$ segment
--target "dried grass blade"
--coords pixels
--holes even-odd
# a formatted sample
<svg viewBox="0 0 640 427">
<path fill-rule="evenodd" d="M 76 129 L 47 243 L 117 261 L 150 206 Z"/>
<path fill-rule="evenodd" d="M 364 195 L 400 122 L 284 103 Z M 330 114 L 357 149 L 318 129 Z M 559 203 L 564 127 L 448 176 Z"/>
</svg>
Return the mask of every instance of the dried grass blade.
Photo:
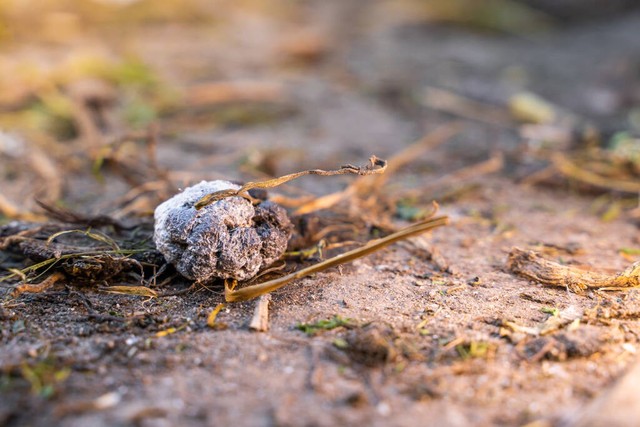
<svg viewBox="0 0 640 427">
<path fill-rule="evenodd" d="M 440 111 L 452 114 L 465 119 L 469 119 L 499 127 L 508 128 L 514 128 L 514 123 L 506 109 L 501 107 L 497 107 L 487 103 L 476 101 L 451 91 L 441 89 L 433 87 L 429 87 L 425 89 L 422 98 L 422 103 L 429 108 Z"/>
<path fill-rule="evenodd" d="M 636 181 L 614 179 L 605 177 L 592 172 L 575 164 L 564 155 L 560 153 L 557 153 L 552 156 L 552 162 L 555 168 L 563 175 L 568 178 L 604 189 L 630 193 L 640 193 L 640 183 Z"/>
<path fill-rule="evenodd" d="M 66 230 L 55 233 L 48 238 L 46 242 L 48 244 L 52 242 L 58 237 L 68 234 L 75 233 L 81 234 L 94 240 L 104 243 L 108 245 L 115 251 L 120 250 L 119 245 L 110 237 L 100 232 L 89 230 L 84 230 L 74 229 L 72 230 Z"/>
<path fill-rule="evenodd" d="M 350 186 L 343 190 L 316 198 L 304 204 L 294 211 L 294 215 L 302 215 L 317 211 L 319 210 L 331 208 L 344 199 L 355 193 L 355 187 Z"/>
<path fill-rule="evenodd" d="M 56 272 L 41 282 L 37 284 L 31 284 L 23 283 L 14 288 L 11 294 L 13 297 L 17 297 L 22 294 L 27 293 L 39 293 L 44 291 L 50 288 L 58 282 L 64 279 L 64 275 L 60 272 Z"/>
<path fill-rule="evenodd" d="M 486 160 L 462 168 L 443 176 L 432 182 L 422 187 L 404 192 L 400 197 L 395 195 L 394 199 L 405 198 L 414 198 L 426 194 L 431 194 L 437 188 L 445 185 L 455 183 L 457 186 L 464 182 L 479 178 L 479 177 L 499 172 L 504 166 L 504 157 L 502 153 L 496 153 Z"/>
<path fill-rule="evenodd" d="M 100 290 L 108 293 L 141 296 L 152 298 L 158 297 L 158 293 L 152 289 L 142 286 L 110 286 L 108 287 L 100 288 Z"/>
</svg>

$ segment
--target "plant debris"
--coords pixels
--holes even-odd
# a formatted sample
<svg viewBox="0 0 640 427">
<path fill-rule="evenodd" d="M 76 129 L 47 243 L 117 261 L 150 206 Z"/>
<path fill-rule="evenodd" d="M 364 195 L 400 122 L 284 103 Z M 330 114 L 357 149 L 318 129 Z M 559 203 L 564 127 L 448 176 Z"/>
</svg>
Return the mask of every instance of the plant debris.
<svg viewBox="0 0 640 427">
<path fill-rule="evenodd" d="M 518 323 L 507 320 L 501 322 L 500 336 L 507 337 L 514 342 L 518 342 L 524 337 L 522 334 L 534 336 L 543 336 L 551 334 L 561 329 L 566 328 L 570 330 L 574 330 L 579 328 L 583 313 L 580 311 L 571 308 L 563 311 L 559 311 L 557 315 L 554 313 L 547 313 L 551 315 L 543 322 L 532 327 L 519 325 Z"/>
<path fill-rule="evenodd" d="M 32 393 L 40 396 L 46 399 L 53 397 L 60 384 L 67 380 L 71 372 L 70 367 L 60 367 L 56 360 L 50 359 L 45 359 L 32 364 L 27 363 L 23 363 L 20 369 L 21 376 L 30 384 Z"/>
<path fill-rule="evenodd" d="M 146 272 L 158 272 L 166 264 L 161 255 L 139 238 L 141 229 L 122 230 L 112 236 L 96 229 L 78 230 L 63 224 L 50 222 L 43 225 L 17 222 L 12 222 L 0 228 L 0 251 L 15 260 L 17 266 L 27 266 L 20 268 L 9 268 L 9 273 L 0 277 L 0 282 L 12 282 L 19 278 L 20 283 L 13 285 L 12 295 L 16 297 L 24 293 L 41 293 L 59 283 L 72 283 L 82 286 L 100 286 L 100 289 L 115 293 L 138 295 L 153 297 L 158 296 L 155 291 L 143 285 Z M 136 276 L 141 285 L 109 287 L 103 285 L 127 276 Z M 142 235 L 149 232 L 142 230 Z"/>
<path fill-rule="evenodd" d="M 252 201 L 256 200 L 249 193 L 250 190 L 259 189 L 266 189 L 273 188 L 300 177 L 308 175 L 330 176 L 347 174 L 366 175 L 379 174 L 384 172 L 387 166 L 387 162 L 372 155 L 369 165 L 363 166 L 345 165 L 336 170 L 330 170 L 314 169 L 290 174 L 280 177 L 264 181 L 256 182 L 249 182 L 238 188 L 232 188 L 213 190 L 208 194 L 203 196 L 195 203 L 194 207 L 199 210 L 208 205 L 224 198 L 235 196 L 240 196 Z"/>
<path fill-rule="evenodd" d="M 271 292 L 284 286 L 295 280 L 347 263 L 370 254 L 393 243 L 418 235 L 435 228 L 446 225 L 449 222 L 447 216 L 440 216 L 431 218 L 414 224 L 382 238 L 373 240 L 361 247 L 349 251 L 282 277 L 237 289 L 233 286 L 228 286 L 225 282 L 225 298 L 227 302 L 242 301 L 254 298 L 261 295 Z"/>
<path fill-rule="evenodd" d="M 616 275 L 594 272 L 564 265 L 544 259 L 532 251 L 526 251 L 518 248 L 514 248 L 510 251 L 507 267 L 513 273 L 545 285 L 564 287 L 575 293 L 583 293 L 586 289 L 593 288 L 607 290 L 629 289 L 640 286 L 640 262 L 636 262 L 622 272 Z"/>
<path fill-rule="evenodd" d="M 477 358 L 486 358 L 492 349 L 492 347 L 490 343 L 482 341 L 470 341 L 468 342 L 462 343 L 455 346 L 456 351 L 462 359 Z"/>
</svg>

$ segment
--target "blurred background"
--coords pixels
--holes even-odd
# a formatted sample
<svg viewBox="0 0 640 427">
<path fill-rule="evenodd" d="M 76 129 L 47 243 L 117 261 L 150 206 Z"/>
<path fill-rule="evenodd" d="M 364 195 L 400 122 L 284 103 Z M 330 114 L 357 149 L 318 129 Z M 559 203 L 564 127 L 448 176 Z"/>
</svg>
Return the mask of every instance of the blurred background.
<svg viewBox="0 0 640 427">
<path fill-rule="evenodd" d="M 245 181 L 313 167 L 334 167 L 344 163 L 363 163 L 371 153 L 387 158 L 441 126 L 460 126 L 447 137 L 447 144 L 420 159 L 407 182 L 433 179 L 500 155 L 500 165 L 487 171 L 536 184 L 575 186 L 613 198 L 618 210 L 637 203 L 640 150 L 640 3 L 632 0 L 264 0 L 0 0 L 0 214 L 4 219 L 40 217 L 34 200 L 118 216 L 147 215 L 159 200 L 190 182 L 223 177 Z M 320 190 L 309 179 L 301 184 L 306 190 L 321 194 L 341 185 L 341 180 L 324 180 Z"/>
</svg>

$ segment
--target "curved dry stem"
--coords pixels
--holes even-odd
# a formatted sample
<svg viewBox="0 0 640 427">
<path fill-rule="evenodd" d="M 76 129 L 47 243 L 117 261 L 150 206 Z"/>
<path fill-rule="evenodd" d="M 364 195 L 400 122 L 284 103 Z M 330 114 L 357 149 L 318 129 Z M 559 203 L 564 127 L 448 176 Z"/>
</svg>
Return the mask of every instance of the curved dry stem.
<svg viewBox="0 0 640 427">
<path fill-rule="evenodd" d="M 370 254 L 391 244 L 425 232 L 438 227 L 448 224 L 448 217 L 444 216 L 440 216 L 422 221 L 400 230 L 383 238 L 370 241 L 366 245 L 341 254 L 322 262 L 315 264 L 283 277 L 239 289 L 232 288 L 225 282 L 225 298 L 227 302 L 245 301 L 276 290 L 288 284 L 293 281 L 328 269 L 343 264 L 347 263 Z"/>
<path fill-rule="evenodd" d="M 264 189 L 273 188 L 303 176 L 310 175 L 331 176 L 348 174 L 367 175 L 383 173 L 387 167 L 387 161 L 373 156 L 369 160 L 369 164 L 365 166 L 344 165 L 340 169 L 334 170 L 328 170 L 316 169 L 303 171 L 264 181 L 246 183 L 239 190 L 224 190 L 209 194 L 203 197 L 194 205 L 196 209 L 200 209 L 208 205 L 217 201 L 228 197 L 239 196 L 252 200 L 251 196 L 247 192 L 252 189 Z"/>
<path fill-rule="evenodd" d="M 96 241 L 104 243 L 108 245 L 115 251 L 121 250 L 116 241 L 105 234 L 98 231 L 92 231 L 91 229 L 85 230 L 75 229 L 70 230 L 66 230 L 60 231 L 51 235 L 46 241 L 47 245 L 51 243 L 57 238 L 64 235 L 69 234 L 75 233 L 83 235 L 92 239 Z"/>
</svg>

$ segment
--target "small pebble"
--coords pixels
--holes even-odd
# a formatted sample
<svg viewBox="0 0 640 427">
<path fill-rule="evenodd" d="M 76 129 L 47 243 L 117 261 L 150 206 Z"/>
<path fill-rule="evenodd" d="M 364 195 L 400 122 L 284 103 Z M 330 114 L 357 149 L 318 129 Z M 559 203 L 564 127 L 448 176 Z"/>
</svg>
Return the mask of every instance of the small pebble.
<svg viewBox="0 0 640 427">
<path fill-rule="evenodd" d="M 159 251 L 163 254 L 167 261 L 175 266 L 178 272 L 188 279 L 201 282 L 230 278 L 242 281 L 255 277 L 259 271 L 270 265 L 285 253 L 292 230 L 292 226 L 284 208 L 270 201 L 264 201 L 254 206 L 251 202 L 241 197 L 228 197 L 196 210 L 193 205 L 205 195 L 226 189 L 239 189 L 240 187 L 228 181 L 218 180 L 209 182 L 203 181 L 186 189 L 158 206 L 155 211 L 155 227 L 154 240 Z"/>
</svg>

